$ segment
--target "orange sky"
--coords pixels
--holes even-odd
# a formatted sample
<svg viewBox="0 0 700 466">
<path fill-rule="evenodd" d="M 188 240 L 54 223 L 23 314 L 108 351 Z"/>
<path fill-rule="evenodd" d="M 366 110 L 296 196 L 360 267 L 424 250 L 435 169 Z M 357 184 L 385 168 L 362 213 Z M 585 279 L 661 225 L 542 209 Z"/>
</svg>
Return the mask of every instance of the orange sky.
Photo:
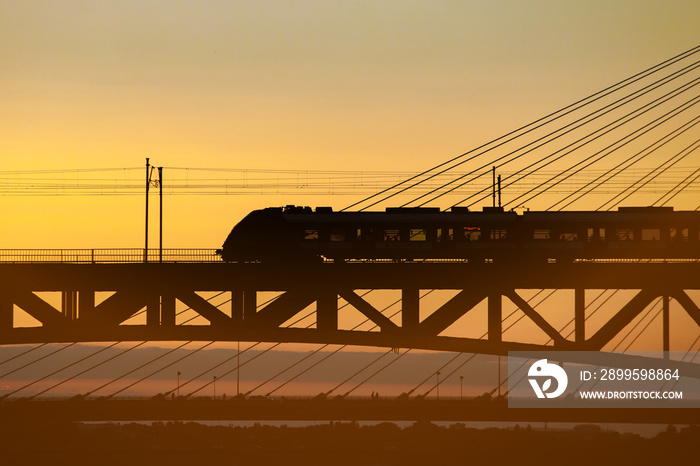
<svg viewBox="0 0 700 466">
<path fill-rule="evenodd" d="M 696 45 L 700 4 L 695 1 L 609 1 L 564 2 L 392 1 L 378 2 L 134 1 L 108 2 L 0 1 L 0 90 L 3 104 L 0 113 L 0 171 L 20 170 L 143 166 L 146 156 L 157 166 L 347 170 L 422 170 L 463 152 Z M 74 247 L 142 247 L 143 198 L 135 195 L 120 197 L 31 197 L 1 196 L 2 224 L 0 242 L 3 248 Z M 166 247 L 218 247 L 233 224 L 247 211 L 257 207 L 295 203 L 344 207 L 353 197 L 297 198 L 269 196 L 180 196 L 166 200 Z"/>
<path fill-rule="evenodd" d="M 696 0 L 478 1 L 244 1 L 124 0 L 120 2 L 0 0 L 0 176 L 9 171 L 144 166 L 146 156 L 157 166 L 308 170 L 388 170 L 419 171 L 455 156 L 695 46 L 700 5 Z M 143 247 L 143 195 L 127 196 L 0 196 L 0 248 L 76 248 Z M 355 196 L 266 196 L 171 196 L 165 200 L 165 247 L 219 247 L 232 226 L 248 211 L 265 206 L 293 204 L 345 206 L 359 199 Z M 151 246 L 157 246 L 157 197 L 151 197 Z M 692 210 L 698 205 L 687 202 L 679 207 Z M 128 174 L 142 180 L 140 170 Z"/>
</svg>

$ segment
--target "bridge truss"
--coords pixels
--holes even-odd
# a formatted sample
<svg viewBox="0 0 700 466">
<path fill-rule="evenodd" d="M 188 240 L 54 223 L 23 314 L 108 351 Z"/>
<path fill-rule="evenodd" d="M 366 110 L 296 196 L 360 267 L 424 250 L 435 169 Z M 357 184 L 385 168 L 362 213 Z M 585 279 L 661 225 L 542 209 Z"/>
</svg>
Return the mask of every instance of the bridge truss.
<svg viewBox="0 0 700 466">
<path fill-rule="evenodd" d="M 363 263 L 296 265 L 201 263 L 94 264 L 0 264 L 0 344 L 120 341 L 232 341 L 318 343 L 495 354 L 526 350 L 602 350 L 653 302 L 663 300 L 663 350 L 670 350 L 669 305 L 674 299 L 700 328 L 700 310 L 691 293 L 700 288 L 700 263 L 564 263 L 524 264 L 415 262 L 411 263 Z M 549 318 L 522 297 L 531 291 L 545 289 L 574 290 L 560 312 L 575 320 L 572 338 L 564 335 Z M 594 332 L 586 330 L 586 303 L 593 290 L 630 290 L 632 297 L 623 304 Z M 509 340 L 504 337 L 503 304 L 508 301 L 517 306 L 528 319 L 550 338 L 550 342 Z M 487 327 L 484 339 L 447 332 L 459 319 L 474 311 L 481 302 L 487 307 Z M 399 290 L 401 313 L 392 320 L 361 294 L 365 290 Z M 342 329 L 338 324 L 342 300 L 377 325 L 374 331 Z M 452 290 L 452 297 L 428 314 L 420 298 L 421 290 Z M 203 317 L 205 324 L 176 324 L 176 309 L 178 300 Z M 315 308 L 316 324 L 305 328 L 284 325 L 304 311 Z M 205 298 L 211 291 L 230 295 L 230 304 L 216 307 Z M 33 327 L 16 326 L 18 309 L 27 313 L 39 323 Z M 145 322 L 136 324 L 128 320 L 145 309 Z M 46 292 L 60 293 L 60 305 L 44 297 Z M 260 296 L 273 291 L 277 298 L 265 303 Z"/>
</svg>

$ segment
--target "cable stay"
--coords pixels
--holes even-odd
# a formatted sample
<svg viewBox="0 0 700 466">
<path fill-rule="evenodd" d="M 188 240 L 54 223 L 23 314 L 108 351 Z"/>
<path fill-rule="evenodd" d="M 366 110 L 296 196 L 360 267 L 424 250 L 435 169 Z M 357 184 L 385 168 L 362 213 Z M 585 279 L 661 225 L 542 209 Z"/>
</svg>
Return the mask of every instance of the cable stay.
<svg viewBox="0 0 700 466">
<path fill-rule="evenodd" d="M 557 119 L 628 86 L 638 81 L 687 58 L 700 51 L 700 46 L 696 46 L 659 64 L 653 66 L 645 70 L 580 100 L 570 105 L 539 119 L 534 122 L 521 127 L 501 137 L 495 139 L 474 149 L 433 167 L 409 179 L 396 184 L 362 200 L 345 207 L 342 211 L 350 209 L 387 193 L 434 171 L 442 168 L 451 163 L 455 162 L 464 157 L 505 139 L 509 142 L 519 137 L 518 132 L 525 131 L 529 132 L 546 124 Z M 391 194 L 358 210 L 365 210 L 389 199 L 423 182 L 419 180 L 408 188 L 404 188 L 399 192 Z M 469 159 L 470 160 L 489 151 L 486 150 Z"/>
<path fill-rule="evenodd" d="M 275 388 L 265 395 L 267 397 L 279 390 L 289 383 L 322 363 L 348 346 L 349 345 L 345 344 L 336 349 L 321 359 Z M 383 313 L 401 301 L 399 299 L 393 303 L 383 308 L 379 312 Z M 364 321 L 351 328 L 350 330 L 356 330 L 363 325 L 371 321 L 371 319 L 365 319 Z M 324 345 L 324 346 L 314 351 L 312 355 L 316 354 L 329 345 Z M 371 331 L 379 327 L 376 323 L 366 331 Z M 400 310 L 389 316 L 390 319 L 398 315 L 402 311 Z M 371 290 L 360 296 L 363 297 L 370 293 L 373 290 Z M 268 382 L 272 380 L 271 378 Z"/>
<path fill-rule="evenodd" d="M 0 365 L 2 365 L 30 353 L 38 349 L 47 345 L 49 343 L 42 343 L 40 344 L 22 352 L 1 362 L 0 361 Z"/>
<path fill-rule="evenodd" d="M 552 188 L 574 175 L 609 156 L 616 151 L 646 134 L 677 115 L 681 112 L 700 102 L 700 96 L 684 107 L 676 109 L 637 129 L 599 151 L 568 168 L 566 172 L 554 176 L 523 194 L 521 194 L 504 205 L 504 207 L 512 203 L 520 207 L 524 204 L 543 194 Z M 516 202 L 521 198 L 536 191 L 538 192 L 521 202 Z M 572 171 L 571 170 L 585 162 L 589 163 L 580 167 L 576 170 Z M 588 161 L 596 156 L 597 158 L 590 162 Z M 552 181 L 558 178 L 560 179 L 552 184 Z M 571 172 L 565 176 L 561 176 L 570 171 Z M 571 150 L 577 150 L 580 146 Z"/>
<path fill-rule="evenodd" d="M 507 188 L 530 175 L 528 171 L 535 167 L 539 170 L 560 160 L 574 151 L 594 141 L 620 127 L 635 118 L 639 117 L 651 108 L 665 102 L 669 99 L 675 97 L 672 92 L 685 92 L 690 88 L 680 88 L 653 101 L 617 119 L 586 135 L 543 158 L 531 163 L 508 177 L 504 181 L 517 175 L 524 172 L 525 174 L 516 179 L 505 184 L 504 188 Z M 482 193 L 483 191 L 467 197 L 452 206 L 461 204 Z M 482 201 L 490 196 L 487 194 L 468 205 L 472 206 Z M 693 86 L 700 84 L 700 78 L 695 78 Z M 569 150 L 560 156 L 560 152 L 568 149 Z M 543 146 L 541 145 L 534 148 L 533 150 Z M 584 144 L 576 146 L 579 142 Z M 498 168 L 503 165 L 495 165 Z M 624 119 L 629 117 L 629 121 Z M 522 154 L 517 157 L 519 157 L 526 154 Z"/>
<path fill-rule="evenodd" d="M 147 342 L 143 341 L 130 348 L 128 348 L 122 352 L 117 354 L 86 369 L 81 372 L 63 380 L 56 384 L 33 395 L 29 398 L 34 398 L 84 374 L 128 352 L 141 346 Z M 78 363 L 91 358 L 124 342 L 118 341 L 104 347 L 89 355 L 84 357 L 78 361 L 69 364 L 48 375 L 36 380 L 29 384 L 6 395 L 8 396 L 25 389 L 34 384 L 73 366 Z M 68 347 L 64 347 L 43 357 L 48 357 Z M 144 313 L 144 309 L 131 316 L 136 317 Z M 188 308 L 176 314 L 179 315 L 192 309 Z M 42 359 L 40 358 L 27 365 L 30 365 Z M 101 388 L 119 379 L 117 379 L 102 386 Z M 219 296 L 224 293 L 220 293 L 214 297 Z M 2 375 L 3 377 L 13 372 Z M 77 344 L 73 342 L 70 346 Z M 15 370 L 23 369 L 21 367 Z M 45 344 L 39 345 L 44 346 Z"/>
<path fill-rule="evenodd" d="M 623 173 L 631 173 L 633 166 L 664 146 L 669 143 L 682 134 L 691 129 L 700 122 L 700 115 L 672 132 L 664 136 L 621 162 L 566 196 L 553 205 L 546 209 L 547 211 L 574 196 L 579 196 L 558 208 L 557 211 L 561 211 L 583 197 L 589 194 Z"/>
<path fill-rule="evenodd" d="M 306 360 L 322 351 L 324 349 L 332 345 L 328 344 L 324 344 L 299 360 L 284 369 L 273 376 L 262 382 L 258 385 L 244 394 L 245 398 L 260 388 Z M 278 390 L 289 382 L 294 379 L 291 379 L 276 388 L 272 391 L 267 393 L 265 397 L 270 396 L 273 392 Z M 351 329 L 351 330 L 355 330 L 364 324 L 370 321 L 370 319 L 365 319 L 365 320 Z M 334 354 L 346 347 L 348 345 L 342 345 L 342 346 L 330 354 Z M 351 304 L 347 303 L 339 307 L 338 312 Z M 369 294 L 372 290 L 369 290 L 360 296 L 364 297 Z M 390 307 L 399 302 L 398 300 L 395 303 L 389 306 Z M 369 330 L 378 327 L 376 325 Z M 298 375 L 293 378 L 299 377 Z M 388 307 L 384 309 L 385 311 Z"/>
<path fill-rule="evenodd" d="M 700 167 L 694 171 L 694 172 L 690 174 L 682 181 L 672 188 L 653 203 L 654 206 L 658 204 L 661 206 L 664 206 L 685 189 L 696 181 L 700 176 Z M 670 196 L 669 198 L 661 202 L 666 196 Z M 683 186 L 681 185 L 686 184 Z"/>
<path fill-rule="evenodd" d="M 614 201 L 616 202 L 605 210 L 608 210 L 624 201 L 639 190 L 639 189 L 648 184 L 668 169 L 685 158 L 697 149 L 700 142 L 700 138 L 667 161 L 665 161 L 643 177 L 599 207 L 595 210 L 602 210 L 610 203 Z M 616 200 L 621 196 L 625 195 L 622 199 Z"/>
<path fill-rule="evenodd" d="M 700 67 L 700 62 L 696 62 L 688 69 L 682 70 L 649 85 L 581 117 L 574 121 L 552 131 L 504 155 L 488 161 L 467 173 L 458 177 L 436 189 L 415 198 L 403 206 L 414 203 L 430 194 L 436 193 L 440 190 L 444 190 L 441 194 L 422 202 L 417 206 L 423 206 L 432 202 L 488 174 L 487 169 L 492 166 L 498 169 L 553 142 L 622 107 L 672 81 L 683 75 Z M 449 185 L 462 180 L 473 173 L 478 175 L 451 188 L 447 189 Z M 453 205 L 461 204 L 467 200 L 463 200 Z M 522 168 L 519 172 L 526 171 Z"/>
<path fill-rule="evenodd" d="M 77 344 L 77 342 L 73 342 L 68 344 L 49 353 L 37 359 L 23 365 L 10 371 L 0 375 L 0 380 L 12 374 L 32 365 L 40 361 L 56 354 Z M 8 395 L 3 395 L 4 397 Z"/>
<path fill-rule="evenodd" d="M 597 313 L 619 290 L 613 290 L 613 292 L 601 303 L 584 318 L 584 322 Z M 503 381 L 502 381 L 493 389 L 489 392 L 489 396 L 491 396 L 510 380 L 508 375 Z M 603 290 L 599 295 L 586 305 L 585 310 L 590 307 L 609 290 Z M 576 320 L 573 318 L 563 326 L 560 332 L 562 332 Z M 572 329 L 566 336 L 565 338 L 570 338 L 574 333 L 576 329 Z M 525 377 L 524 375 L 516 384 L 516 385 L 523 381 Z M 545 344 L 551 343 L 553 339 L 549 338 Z M 522 363 L 517 370 L 523 367 L 525 363 Z M 507 391 L 503 396 L 507 396 Z"/>
</svg>

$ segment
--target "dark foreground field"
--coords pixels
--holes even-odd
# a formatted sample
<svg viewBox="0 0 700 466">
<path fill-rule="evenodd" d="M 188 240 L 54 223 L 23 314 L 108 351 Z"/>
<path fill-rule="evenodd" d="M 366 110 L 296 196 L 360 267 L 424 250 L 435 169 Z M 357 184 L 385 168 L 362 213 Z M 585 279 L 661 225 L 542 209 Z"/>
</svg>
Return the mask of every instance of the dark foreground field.
<svg viewBox="0 0 700 466">
<path fill-rule="evenodd" d="M 511 429 L 472 429 L 459 424 L 443 427 L 428 423 L 416 423 L 403 429 L 392 423 L 363 426 L 353 423 L 339 423 L 300 427 L 256 425 L 251 427 L 211 426 L 195 423 L 112 424 L 48 423 L 0 423 L 0 453 L 3 465 L 125 465 L 301 465 L 449 465 L 486 464 L 543 465 L 555 464 L 578 465 L 656 465 L 671 461 L 680 464 L 696 464 L 700 435 L 700 427 L 669 428 L 653 438 L 607 431 L 594 426 L 579 426 L 569 431 L 533 430 L 528 426 Z"/>
</svg>

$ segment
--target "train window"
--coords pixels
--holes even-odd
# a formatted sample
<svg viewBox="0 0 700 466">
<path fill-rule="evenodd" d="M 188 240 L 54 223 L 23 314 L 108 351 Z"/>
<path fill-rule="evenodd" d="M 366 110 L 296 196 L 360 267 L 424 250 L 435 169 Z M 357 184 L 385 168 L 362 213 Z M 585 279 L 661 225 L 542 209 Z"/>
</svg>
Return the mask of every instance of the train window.
<svg viewBox="0 0 700 466">
<path fill-rule="evenodd" d="M 588 240 L 591 241 L 596 241 L 598 240 L 605 241 L 605 228 L 588 228 L 587 230 L 588 236 Z"/>
<path fill-rule="evenodd" d="M 304 240 L 318 240 L 319 237 L 317 229 L 306 229 L 304 232 Z"/>
<path fill-rule="evenodd" d="M 617 229 L 616 230 L 616 239 L 619 241 L 630 241 L 634 240 L 634 232 L 632 229 L 624 228 L 619 228 Z"/>
<path fill-rule="evenodd" d="M 670 240 L 687 241 L 688 239 L 688 229 L 686 228 L 671 228 L 670 231 Z"/>
<path fill-rule="evenodd" d="M 578 234 L 576 233 L 560 233 L 559 236 L 559 240 L 562 241 L 577 241 L 578 239 Z"/>
<path fill-rule="evenodd" d="M 548 229 L 535 229 L 533 233 L 533 239 L 538 240 L 549 240 L 550 238 L 550 230 Z"/>
<path fill-rule="evenodd" d="M 332 230 L 330 236 L 330 241 L 335 242 L 340 242 L 345 241 L 346 237 L 345 231 L 343 230 Z"/>
<path fill-rule="evenodd" d="M 400 239 L 400 231 L 397 229 L 386 229 L 384 232 L 384 241 L 399 241 Z"/>
<path fill-rule="evenodd" d="M 661 230 L 659 229 L 652 229 L 644 228 L 646 229 L 642 229 L 641 235 L 641 239 L 644 241 L 659 241 L 661 238 Z"/>
<path fill-rule="evenodd" d="M 410 229 L 409 234 L 410 232 L 409 237 L 410 241 L 426 241 L 427 239 L 427 234 L 426 229 Z"/>
<path fill-rule="evenodd" d="M 477 241 L 480 239 L 481 235 L 481 231 L 480 227 L 464 227 L 464 237 L 466 241 Z"/>
<path fill-rule="evenodd" d="M 438 242 L 445 241 L 452 241 L 454 237 L 454 230 L 451 228 L 442 229 L 444 228 L 438 228 L 436 234 L 437 232 L 437 240 Z"/>
<path fill-rule="evenodd" d="M 490 232 L 490 239 L 494 240 L 498 240 L 505 239 L 507 235 L 507 230 L 503 229 L 491 229 Z"/>
</svg>

